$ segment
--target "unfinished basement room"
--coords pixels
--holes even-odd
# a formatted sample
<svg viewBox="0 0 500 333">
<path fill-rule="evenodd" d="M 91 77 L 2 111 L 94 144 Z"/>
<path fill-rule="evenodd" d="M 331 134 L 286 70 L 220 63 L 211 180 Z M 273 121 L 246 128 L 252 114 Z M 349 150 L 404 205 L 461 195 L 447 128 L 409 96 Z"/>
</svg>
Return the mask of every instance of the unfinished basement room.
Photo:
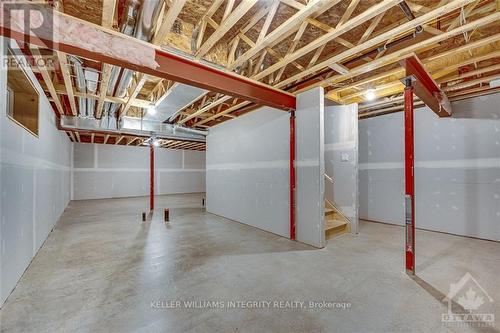
<svg viewBox="0 0 500 333">
<path fill-rule="evenodd" d="M 420 332 L 425 333 L 500 332 L 500 0 L 0 0 L 0 333 L 34 332 L 254 332 L 355 333 Z"/>
</svg>

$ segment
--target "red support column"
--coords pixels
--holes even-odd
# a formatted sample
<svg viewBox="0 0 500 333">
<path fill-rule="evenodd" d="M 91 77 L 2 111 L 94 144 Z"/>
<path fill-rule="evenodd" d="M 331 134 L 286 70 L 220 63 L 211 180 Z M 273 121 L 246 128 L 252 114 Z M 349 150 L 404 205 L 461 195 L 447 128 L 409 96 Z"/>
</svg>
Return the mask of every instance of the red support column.
<svg viewBox="0 0 500 333">
<path fill-rule="evenodd" d="M 290 239 L 295 241 L 296 237 L 295 214 L 295 190 L 296 186 L 295 165 L 295 113 L 293 110 L 290 114 Z"/>
<path fill-rule="evenodd" d="M 414 274 L 415 270 L 415 215 L 414 166 L 414 116 L 413 93 L 413 84 L 411 79 L 407 79 L 404 94 L 404 103 L 405 109 L 404 113 L 405 117 L 404 121 L 405 125 L 405 228 L 405 236 L 406 268 L 408 273 Z"/>
<path fill-rule="evenodd" d="M 154 146 L 151 142 L 150 149 L 150 211 L 152 212 L 154 209 Z"/>
</svg>

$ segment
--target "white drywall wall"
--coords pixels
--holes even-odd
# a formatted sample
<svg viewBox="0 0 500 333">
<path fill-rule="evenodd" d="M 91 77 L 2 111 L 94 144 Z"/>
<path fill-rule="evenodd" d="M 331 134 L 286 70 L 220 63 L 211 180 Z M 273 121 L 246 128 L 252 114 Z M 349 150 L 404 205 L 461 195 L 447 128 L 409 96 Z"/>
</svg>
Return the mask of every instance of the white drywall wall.
<svg viewBox="0 0 500 333">
<path fill-rule="evenodd" d="M 421 228 L 500 241 L 500 93 L 453 103 L 454 114 L 452 118 L 439 118 L 427 108 L 420 108 L 415 110 L 415 145 L 416 227 Z M 404 151 L 403 112 L 361 120 L 359 125 L 360 145 L 360 218 L 403 225 L 404 218 Z"/>
<path fill-rule="evenodd" d="M 290 237 L 290 170 L 289 165 L 290 151 L 290 117 L 289 113 L 267 107 L 263 107 L 248 114 L 223 123 L 210 129 L 207 139 L 207 211 L 246 224 L 286 237 Z M 324 170 L 323 155 L 323 89 L 314 89 L 297 96 L 296 127 L 296 171 L 296 236 L 299 241 L 319 247 L 324 246 L 323 214 L 323 174 Z"/>
<path fill-rule="evenodd" d="M 266 107 L 211 128 L 207 137 L 207 211 L 224 217 L 284 236 L 289 238 L 289 113 Z"/>
<path fill-rule="evenodd" d="M 351 233 L 358 233 L 358 121 L 358 109 L 357 104 L 351 104 L 345 105 L 325 106 L 325 171 L 328 176 L 333 179 L 333 184 L 325 178 L 325 197 L 341 211 L 350 221 Z"/>
<path fill-rule="evenodd" d="M 149 195 L 150 149 L 146 147 L 78 143 L 74 145 L 73 160 L 73 200 L 144 196 Z M 155 194 L 196 193 L 205 191 L 205 152 L 155 148 Z"/>
<path fill-rule="evenodd" d="M 3 67 L 0 72 L 0 187 L 1 191 L 0 202 L 0 238 L 1 243 L 0 262 L 0 305 L 4 302 L 56 223 L 69 202 L 70 192 L 71 143 L 66 134 L 57 130 L 54 113 L 44 93 L 30 69 L 26 69 L 28 74 L 40 94 L 39 125 L 39 138 L 34 136 L 8 118 L 6 114 L 5 96 L 6 92 L 7 72 Z M 2 39 L 1 63 L 4 65 L 5 39 Z"/>
<path fill-rule="evenodd" d="M 325 188 L 324 177 L 325 170 L 324 155 L 325 140 L 324 135 L 324 89 L 320 87 L 305 92 L 297 96 L 296 127 L 296 232 L 297 240 L 318 247 L 323 247 L 325 243 L 324 220 L 324 192 Z"/>
</svg>

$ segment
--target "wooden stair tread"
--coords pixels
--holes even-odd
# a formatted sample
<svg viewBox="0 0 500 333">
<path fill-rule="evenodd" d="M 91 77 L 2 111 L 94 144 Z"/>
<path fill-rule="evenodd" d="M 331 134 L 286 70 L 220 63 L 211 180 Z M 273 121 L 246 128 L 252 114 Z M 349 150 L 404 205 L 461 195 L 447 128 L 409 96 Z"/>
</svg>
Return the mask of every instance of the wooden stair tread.
<svg viewBox="0 0 500 333">
<path fill-rule="evenodd" d="M 349 223 L 343 220 L 335 219 L 325 219 L 325 239 L 329 240 L 342 234 L 349 232 Z"/>
<path fill-rule="evenodd" d="M 347 222 L 345 221 L 340 220 L 336 219 L 326 219 L 325 222 L 325 231 L 341 227 L 346 226 L 347 226 Z"/>
<path fill-rule="evenodd" d="M 332 206 L 329 202 L 325 201 L 324 212 L 325 220 L 324 218 L 325 238 L 328 240 L 338 236 L 347 232 L 349 232 L 350 228 L 349 222 L 342 214 L 338 212 L 336 208 Z"/>
</svg>

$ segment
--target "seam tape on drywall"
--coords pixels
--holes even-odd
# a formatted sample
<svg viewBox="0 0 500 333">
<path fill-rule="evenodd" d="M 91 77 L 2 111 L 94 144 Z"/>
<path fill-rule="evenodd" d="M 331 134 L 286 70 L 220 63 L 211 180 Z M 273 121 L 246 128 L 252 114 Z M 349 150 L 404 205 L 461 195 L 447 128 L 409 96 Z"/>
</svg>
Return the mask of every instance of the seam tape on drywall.
<svg viewBox="0 0 500 333">
<path fill-rule="evenodd" d="M 151 170 L 148 168 L 74 168 L 73 171 L 78 172 L 148 172 Z M 155 172 L 205 172 L 205 169 L 165 169 L 155 168 Z"/>
<path fill-rule="evenodd" d="M 277 160 L 275 161 L 246 162 L 244 163 L 230 163 L 212 164 L 208 164 L 206 168 L 208 170 L 234 170 L 257 169 L 285 169 L 289 168 L 290 160 Z M 296 167 L 312 167 L 319 166 L 319 160 L 315 159 L 316 160 L 306 160 L 296 161 Z"/>
<path fill-rule="evenodd" d="M 71 167 L 69 166 L 59 164 L 40 158 L 32 156 L 27 155 L 23 153 L 13 151 L 9 149 L 0 149 L 0 153 L 2 158 L 1 162 L 2 164 L 19 166 L 20 167 L 36 167 L 46 169 L 51 169 L 65 171 L 71 171 Z"/>
<path fill-rule="evenodd" d="M 435 169 L 444 168 L 466 168 L 470 169 L 485 168 L 500 168 L 500 158 L 487 158 L 485 159 L 472 159 L 450 160 L 428 161 L 420 161 L 415 163 L 415 168 L 431 168 Z M 359 163 L 359 170 L 387 169 L 400 169 L 404 168 L 404 163 L 400 162 L 382 162 L 378 163 Z"/>
</svg>

